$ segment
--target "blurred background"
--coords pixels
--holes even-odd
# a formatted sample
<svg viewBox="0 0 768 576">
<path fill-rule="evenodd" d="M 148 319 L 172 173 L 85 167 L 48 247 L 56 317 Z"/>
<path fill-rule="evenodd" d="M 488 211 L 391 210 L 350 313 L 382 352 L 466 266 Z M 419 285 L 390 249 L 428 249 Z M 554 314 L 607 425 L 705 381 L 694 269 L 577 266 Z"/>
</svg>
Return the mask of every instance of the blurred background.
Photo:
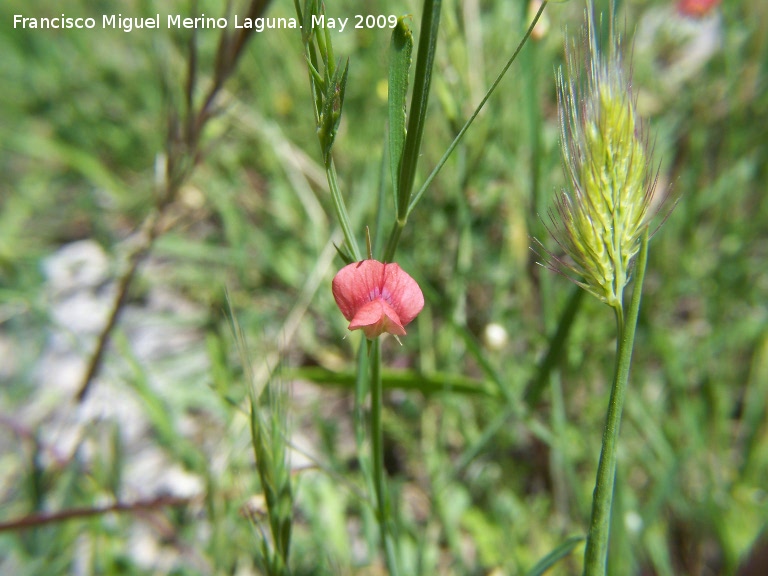
<svg viewBox="0 0 768 576">
<path fill-rule="evenodd" d="M 0 4 L 0 426 L 0 574 L 258 574 L 263 502 L 247 424 L 248 372 L 230 327 L 233 312 L 257 383 L 276 382 L 289 392 L 287 419 L 295 493 L 292 557 L 295 574 L 383 574 L 373 514 L 363 500 L 351 411 L 358 334 L 349 334 L 331 295 L 330 280 L 342 264 L 332 244 L 341 242 L 321 162 L 300 30 L 272 29 L 250 35 L 225 76 L 220 57 L 222 32 L 235 39 L 239 30 L 199 29 L 196 34 L 196 82 L 190 93 L 191 30 L 165 28 L 165 14 L 225 16 L 224 3 L 136 0 L 124 2 L 12 0 Z M 556 250 L 543 225 L 555 192 L 563 186 L 554 74 L 563 61 L 564 33 L 576 38 L 583 18 L 583 1 L 548 4 L 541 24 L 408 222 L 397 260 L 421 284 L 428 304 L 400 345 L 389 339 L 383 345 L 388 387 L 384 421 L 387 469 L 392 480 L 405 560 L 416 574 L 522 575 L 569 537 L 585 534 L 615 351 L 615 322 L 607 305 L 583 297 L 555 370 L 529 395 L 536 370 L 576 287 L 536 264 L 532 236 Z M 619 4 L 618 20 L 633 58 L 633 87 L 659 163 L 658 190 L 671 193 L 652 241 L 621 440 L 610 574 L 765 575 L 768 564 L 768 427 L 765 420 L 768 389 L 768 6 L 765 2 L 628 0 Z M 386 132 L 389 29 L 353 29 L 356 15 L 411 15 L 416 43 L 422 7 L 416 1 L 327 1 L 328 16 L 351 18 L 345 32 L 331 31 L 336 57 L 349 59 L 349 77 L 334 158 L 357 235 L 390 231 L 392 208 L 376 219 Z M 521 40 L 537 6 L 527 1 L 445 0 L 417 187 L 423 182 Z M 94 30 L 40 30 L 13 28 L 14 15 L 95 17 Z M 102 29 L 103 13 L 135 17 L 162 16 L 160 30 Z M 102 359 L 94 364 L 94 354 L 121 291 L 125 296 Z M 581 573 L 581 545 L 552 570 L 554 574 Z M 263 5 L 265 17 L 295 17 L 293 2 L 278 0 Z M 246 14 L 247 4 L 235 2 L 229 15 Z M 203 107 L 212 85 L 217 88 L 212 106 Z"/>
</svg>

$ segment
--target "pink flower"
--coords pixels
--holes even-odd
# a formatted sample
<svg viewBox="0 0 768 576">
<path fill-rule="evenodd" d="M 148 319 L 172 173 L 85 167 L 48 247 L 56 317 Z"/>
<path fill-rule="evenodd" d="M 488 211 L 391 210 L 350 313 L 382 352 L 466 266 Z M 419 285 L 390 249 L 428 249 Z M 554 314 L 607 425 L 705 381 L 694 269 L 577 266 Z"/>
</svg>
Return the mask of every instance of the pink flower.
<svg viewBox="0 0 768 576">
<path fill-rule="evenodd" d="M 395 335 L 406 335 L 405 326 L 415 318 L 425 305 L 423 295 L 417 283 L 395 263 L 382 263 L 371 259 L 347 265 L 338 272 L 332 281 L 332 291 L 337 304 L 346 319 L 350 321 L 349 330 L 362 329 L 368 339 L 373 339 L 385 332 Z"/>
<path fill-rule="evenodd" d="M 678 11 L 684 16 L 697 17 L 702 17 L 719 5 L 721 0 L 678 0 L 677 7 Z"/>
</svg>

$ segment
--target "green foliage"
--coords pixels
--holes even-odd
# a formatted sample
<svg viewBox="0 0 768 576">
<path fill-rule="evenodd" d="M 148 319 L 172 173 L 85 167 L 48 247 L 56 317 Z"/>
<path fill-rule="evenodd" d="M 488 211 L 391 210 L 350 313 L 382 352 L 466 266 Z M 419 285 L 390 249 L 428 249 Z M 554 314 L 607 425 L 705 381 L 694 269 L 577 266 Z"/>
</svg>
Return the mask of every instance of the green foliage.
<svg viewBox="0 0 768 576">
<path fill-rule="evenodd" d="M 404 19 L 400 17 L 392 34 L 390 45 L 390 54 L 388 88 L 389 115 L 388 120 L 389 155 L 395 212 L 400 214 L 399 201 L 399 195 L 400 175 L 403 164 L 403 157 L 407 134 L 406 127 L 406 101 L 410 68 L 412 60 L 413 39 L 411 31 L 405 23 Z"/>
</svg>

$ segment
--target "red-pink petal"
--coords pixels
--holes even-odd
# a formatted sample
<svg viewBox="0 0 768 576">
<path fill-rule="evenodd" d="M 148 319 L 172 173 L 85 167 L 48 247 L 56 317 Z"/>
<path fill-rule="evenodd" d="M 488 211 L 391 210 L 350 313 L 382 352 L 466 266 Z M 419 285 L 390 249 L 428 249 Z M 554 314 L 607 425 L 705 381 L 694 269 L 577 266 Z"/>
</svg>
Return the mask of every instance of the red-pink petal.
<svg viewBox="0 0 768 576">
<path fill-rule="evenodd" d="M 349 330 L 362 329 L 368 339 L 372 339 L 386 332 L 397 335 L 405 335 L 406 332 L 397 314 L 394 309 L 381 299 L 377 298 L 361 307 L 356 314 L 349 325 Z"/>
<path fill-rule="evenodd" d="M 368 338 L 372 338 L 386 332 L 398 335 L 405 335 L 404 326 L 411 322 L 423 308 L 424 302 L 423 295 L 417 283 L 395 263 L 385 264 L 371 259 L 347 265 L 338 272 L 333 281 L 332 288 L 335 300 L 345 318 L 350 321 L 349 330 L 362 328 Z"/>
<path fill-rule="evenodd" d="M 679 0 L 677 4 L 678 11 L 685 16 L 697 17 L 702 17 L 719 5 L 721 0 Z"/>
<path fill-rule="evenodd" d="M 403 326 L 409 324 L 420 312 L 423 308 L 424 304 L 424 299 L 423 294 L 416 281 L 400 268 L 398 264 L 394 263 L 386 264 L 384 283 L 382 293 L 386 294 L 388 291 L 391 296 L 390 304 L 396 311 Z"/>
<path fill-rule="evenodd" d="M 342 313 L 347 320 L 352 320 L 358 309 L 373 299 L 373 294 L 382 287 L 385 264 L 374 260 L 365 260 L 360 262 L 350 264 L 341 269 L 333 279 L 332 288 L 334 297 Z"/>
</svg>

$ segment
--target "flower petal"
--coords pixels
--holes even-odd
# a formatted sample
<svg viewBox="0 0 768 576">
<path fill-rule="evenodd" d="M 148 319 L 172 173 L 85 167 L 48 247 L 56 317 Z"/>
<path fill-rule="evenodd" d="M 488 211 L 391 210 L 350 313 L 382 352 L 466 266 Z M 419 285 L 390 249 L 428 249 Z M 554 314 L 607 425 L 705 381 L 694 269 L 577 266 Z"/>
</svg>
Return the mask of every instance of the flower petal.
<svg viewBox="0 0 768 576">
<path fill-rule="evenodd" d="M 346 319 L 350 321 L 349 330 L 363 329 L 368 338 L 374 338 L 385 332 L 397 335 L 405 335 L 404 326 L 411 322 L 424 306 L 423 295 L 417 283 L 395 263 L 386 264 L 370 259 L 348 265 L 341 269 L 333 279 L 332 288 L 335 300 Z"/>
<path fill-rule="evenodd" d="M 368 339 L 373 339 L 385 332 L 396 335 L 405 335 L 406 332 L 395 310 L 390 306 L 381 298 L 376 298 L 359 309 L 349 325 L 349 330 L 362 329 Z"/>
<path fill-rule="evenodd" d="M 360 308 L 375 298 L 380 291 L 383 283 L 385 265 L 375 260 L 365 260 L 360 262 L 350 264 L 341 269 L 334 278 L 332 284 L 333 295 L 340 310 L 347 320 L 352 320 Z"/>
<path fill-rule="evenodd" d="M 382 290 L 382 296 L 389 302 L 396 312 L 403 326 L 407 325 L 420 313 L 424 305 L 424 297 L 418 283 L 395 263 L 385 264 L 384 279 Z"/>
</svg>

